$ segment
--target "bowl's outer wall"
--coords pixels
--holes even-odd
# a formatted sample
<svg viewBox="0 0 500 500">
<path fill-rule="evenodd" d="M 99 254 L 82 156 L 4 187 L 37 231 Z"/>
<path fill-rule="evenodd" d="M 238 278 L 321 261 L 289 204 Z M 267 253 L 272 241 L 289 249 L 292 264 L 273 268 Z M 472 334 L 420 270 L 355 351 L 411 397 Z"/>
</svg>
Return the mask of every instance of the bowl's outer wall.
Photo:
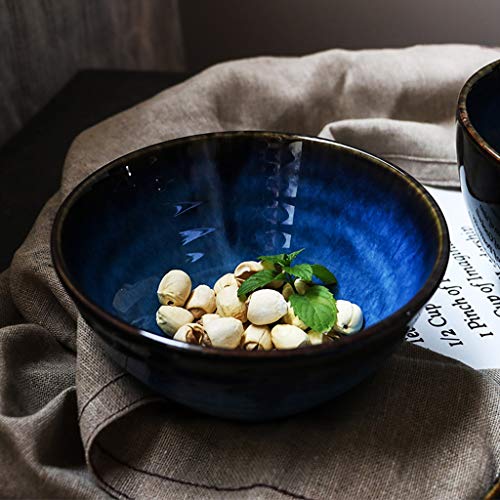
<svg viewBox="0 0 500 500">
<path fill-rule="evenodd" d="M 447 262 L 448 242 L 444 221 L 431 211 L 422 194 L 409 186 L 408 180 L 354 152 L 336 151 L 337 145 L 317 144 L 304 140 L 302 153 L 312 162 L 310 181 L 295 210 L 307 215 L 295 219 L 297 247 L 301 246 L 300 233 L 316 239 L 307 256 L 331 265 L 344 288 L 339 293 L 360 303 L 367 312 L 369 322 L 374 323 L 401 307 L 403 312 L 393 321 L 385 321 L 361 342 L 353 336 L 329 349 L 319 346 L 291 352 L 237 353 L 233 356 L 185 345 L 175 348 L 145 337 L 140 329 L 124 328 L 96 309 L 96 303 L 108 312 L 116 301 L 116 290 L 131 276 L 131 283 L 147 275 L 149 279 L 133 292 L 148 295 L 132 312 L 151 324 L 157 304 L 155 286 L 164 271 L 180 262 L 186 263 L 185 233 L 178 237 L 178 204 L 190 223 L 206 227 L 211 217 L 191 206 L 191 195 L 205 189 L 209 208 L 223 202 L 226 212 L 238 201 L 213 187 L 221 179 L 204 177 L 200 183 L 197 155 L 211 151 L 211 145 L 192 145 L 175 154 L 192 162 L 177 165 L 180 176 L 193 182 L 182 182 L 183 194 L 176 202 L 190 201 L 187 205 L 167 201 L 157 220 L 141 220 L 142 210 L 158 209 L 154 196 L 135 195 L 161 179 L 158 192 L 173 183 L 160 164 L 163 145 L 128 158 L 87 183 L 82 198 L 69 207 L 62 219 L 60 242 L 53 239 L 53 248 L 59 244 L 67 266 L 65 285 L 74 298 L 83 317 L 96 332 L 106 350 L 119 365 L 154 390 L 176 401 L 210 414 L 244 420 L 262 420 L 290 415 L 313 407 L 349 389 L 378 368 L 403 339 L 408 324 L 436 288 Z M 208 264 L 198 263 L 195 280 L 202 281 L 207 266 L 217 277 L 243 257 L 282 251 L 283 216 L 289 217 L 290 213 L 282 210 L 280 196 L 274 212 L 261 210 L 266 225 L 260 233 L 259 203 L 271 201 L 277 188 L 290 189 L 290 178 L 273 175 L 277 154 L 289 158 L 288 169 L 294 172 L 293 158 L 301 141 L 263 134 L 259 146 L 273 144 L 275 150 L 270 159 L 256 164 L 271 171 L 260 198 L 253 195 L 257 177 L 242 177 L 237 191 L 249 206 L 256 202 L 256 220 L 245 224 L 245 212 L 238 213 L 236 218 L 221 222 L 221 227 L 232 234 L 233 248 L 222 238 L 217 239 L 219 252 L 211 254 L 210 234 L 194 239 L 196 252 L 209 254 Z M 237 171 L 256 168 L 252 149 L 246 164 L 235 167 L 230 154 L 226 157 L 228 175 L 237 176 Z M 154 175 L 141 187 L 142 172 L 155 166 Z M 112 206 L 113 216 L 107 218 L 99 211 L 106 206 Z M 131 221 L 122 216 L 137 202 Z M 272 236 L 263 250 L 261 238 L 267 234 Z M 437 261 L 432 282 L 423 287 Z M 136 241 L 138 230 L 146 232 L 143 241 Z M 419 292 L 418 304 L 406 305 Z M 165 225 L 176 230 L 161 233 Z M 88 292 L 87 298 L 71 287 Z M 340 228 L 334 225 L 337 216 L 341 221 Z M 56 268 L 60 272 L 60 261 L 55 258 Z M 240 146 L 248 150 L 242 137 Z M 119 311 L 111 312 L 120 319 Z"/>
<path fill-rule="evenodd" d="M 485 249 L 500 268 L 500 63 L 473 84 L 465 99 L 465 106 L 470 123 L 465 123 L 459 118 L 457 125 L 457 155 L 462 189 L 471 219 Z M 487 149 L 492 148 L 499 154 L 493 155 Z M 471 133 L 471 126 L 480 137 Z"/>
<path fill-rule="evenodd" d="M 330 353 L 322 355 L 311 354 L 289 359 L 275 359 L 255 358 L 239 359 L 222 357 L 216 360 L 210 357 L 196 356 L 169 350 L 160 345 L 158 351 L 138 338 L 137 342 L 119 336 L 105 324 L 97 322 L 95 318 L 84 313 L 85 319 L 98 334 L 102 346 L 115 362 L 150 388 L 174 401 L 211 415 L 245 421 L 261 421 L 289 416 L 309 409 L 328 401 L 352 388 L 378 369 L 384 361 L 404 338 L 406 328 L 399 326 L 394 328 L 393 336 L 381 342 L 359 345 L 351 344 L 334 355 Z"/>
</svg>

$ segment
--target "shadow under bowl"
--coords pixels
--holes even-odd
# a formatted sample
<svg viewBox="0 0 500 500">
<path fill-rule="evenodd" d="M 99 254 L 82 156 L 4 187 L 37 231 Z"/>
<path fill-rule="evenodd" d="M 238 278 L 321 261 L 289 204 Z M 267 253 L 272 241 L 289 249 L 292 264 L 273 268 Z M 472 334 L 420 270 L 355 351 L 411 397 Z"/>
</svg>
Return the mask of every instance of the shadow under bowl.
<svg viewBox="0 0 500 500">
<path fill-rule="evenodd" d="M 466 82 L 459 96 L 457 115 L 457 156 L 462 190 L 471 220 L 484 248 L 492 260 L 500 267 L 500 59 L 479 70 Z"/>
<path fill-rule="evenodd" d="M 294 414 L 326 401 L 354 386 L 376 369 L 402 341 L 408 325 L 437 288 L 447 265 L 449 244 L 447 228 L 441 212 L 426 190 L 414 179 L 392 165 L 368 153 L 328 140 L 283 133 L 261 132 L 226 132 L 189 137 L 154 145 L 119 158 L 84 180 L 67 198 L 57 214 L 52 233 L 52 255 L 58 275 L 86 321 L 92 326 L 109 355 L 123 368 L 156 391 L 176 401 L 209 414 L 244 420 L 262 420 Z M 360 304 L 367 318 L 364 330 L 333 343 L 291 350 L 250 352 L 201 347 L 178 342 L 164 335 L 154 322 L 158 304 L 155 290 L 163 274 L 171 268 L 182 268 L 190 274 L 194 285 L 205 283 L 211 285 L 223 274 L 232 271 L 238 262 L 259 256 L 290 251 L 304 247 L 303 258 L 332 268 L 340 282 L 335 295 Z"/>
</svg>

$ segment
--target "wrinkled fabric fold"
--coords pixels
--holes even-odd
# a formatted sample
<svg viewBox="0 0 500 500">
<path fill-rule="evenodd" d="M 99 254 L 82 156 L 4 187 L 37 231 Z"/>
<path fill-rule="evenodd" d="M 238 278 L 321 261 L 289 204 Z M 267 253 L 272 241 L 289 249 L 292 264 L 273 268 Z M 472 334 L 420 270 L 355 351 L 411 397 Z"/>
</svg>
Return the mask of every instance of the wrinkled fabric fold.
<svg viewBox="0 0 500 500">
<path fill-rule="evenodd" d="M 481 498 L 500 472 L 500 370 L 475 371 L 455 361 L 406 343 L 372 378 L 336 400 L 304 414 L 274 422 L 250 425 L 207 417 L 159 398 L 113 363 L 101 349 L 91 328 L 83 321 L 56 276 L 50 257 L 50 231 L 57 208 L 78 182 L 109 161 L 138 148 L 184 135 L 225 130 L 267 129 L 317 135 L 338 140 L 382 156 L 429 185 L 458 187 L 454 140 L 454 112 L 459 89 L 474 70 L 500 57 L 499 50 L 463 45 L 444 45 L 392 50 L 345 51 L 333 50 L 299 58 L 257 58 L 221 64 L 89 129 L 76 138 L 66 158 L 60 191 L 48 202 L 8 270 L 0 275 L 0 496 L 5 497 L 154 498 L 367 498 L 410 499 Z"/>
</svg>

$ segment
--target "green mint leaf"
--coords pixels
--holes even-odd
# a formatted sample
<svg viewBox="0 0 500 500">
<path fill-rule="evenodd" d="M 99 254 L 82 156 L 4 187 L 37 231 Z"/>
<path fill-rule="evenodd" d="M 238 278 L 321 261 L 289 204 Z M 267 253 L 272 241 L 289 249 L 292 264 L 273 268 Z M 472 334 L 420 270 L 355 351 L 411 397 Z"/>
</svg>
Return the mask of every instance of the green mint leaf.
<svg viewBox="0 0 500 500">
<path fill-rule="evenodd" d="M 273 270 L 273 271 L 281 269 L 281 267 L 277 264 L 272 263 L 268 261 L 261 261 L 262 264 L 264 269 L 269 270 Z"/>
<path fill-rule="evenodd" d="M 321 281 L 328 285 L 332 285 L 337 284 L 337 280 L 333 273 L 324 266 L 319 264 L 315 264 L 311 266 L 313 274 Z"/>
<path fill-rule="evenodd" d="M 325 287 L 320 285 L 316 285 L 309 288 L 304 295 L 292 294 L 289 299 L 295 314 L 308 326 L 314 330 L 320 332 L 327 332 L 332 328 L 336 321 L 337 313 L 336 302 L 331 292 Z"/>
<path fill-rule="evenodd" d="M 303 251 L 306 250 L 303 248 L 293 252 L 289 254 L 284 254 L 284 253 L 273 255 L 269 255 L 259 256 L 257 259 L 265 263 L 277 264 L 281 266 L 289 266 L 294 259 Z"/>
<path fill-rule="evenodd" d="M 247 295 L 252 292 L 258 289 L 263 287 L 267 284 L 275 280 L 279 274 L 278 271 L 272 270 L 263 270 L 254 274 L 244 281 L 240 287 L 239 287 L 237 295 L 240 297 Z"/>
<path fill-rule="evenodd" d="M 258 259 L 259 260 L 263 262 L 267 262 L 273 264 L 285 265 L 286 264 L 285 259 L 285 254 L 276 254 L 278 255 L 259 256 Z"/>
<path fill-rule="evenodd" d="M 286 263 L 287 261 L 288 265 L 301 253 L 306 249 L 304 248 L 298 250 L 285 255 Z"/>
<path fill-rule="evenodd" d="M 307 264 L 299 264 L 292 267 L 285 268 L 283 269 L 296 277 L 308 282 L 312 280 L 313 274 L 313 270 L 311 265 Z"/>
</svg>

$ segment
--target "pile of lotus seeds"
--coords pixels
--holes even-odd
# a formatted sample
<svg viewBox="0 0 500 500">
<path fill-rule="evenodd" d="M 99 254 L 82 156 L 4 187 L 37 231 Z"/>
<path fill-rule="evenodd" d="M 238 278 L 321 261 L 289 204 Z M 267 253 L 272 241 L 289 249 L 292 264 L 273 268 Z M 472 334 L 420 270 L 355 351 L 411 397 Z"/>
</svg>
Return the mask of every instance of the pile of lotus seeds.
<svg viewBox="0 0 500 500">
<path fill-rule="evenodd" d="M 217 280 L 212 289 L 204 283 L 193 289 L 191 279 L 187 273 L 179 269 L 170 270 L 161 280 L 157 293 L 161 305 L 156 314 L 156 322 L 163 332 L 177 340 L 193 344 L 231 349 L 257 350 L 292 349 L 303 346 L 333 341 L 344 335 L 358 332 L 363 327 L 363 314 L 361 308 L 356 304 L 343 300 L 336 300 L 337 313 L 336 321 L 332 329 L 326 332 L 313 331 L 295 314 L 288 299 L 293 292 L 290 284 L 279 280 L 269 283 L 268 287 L 253 292 L 246 297 L 239 298 L 238 289 L 244 281 L 254 274 L 264 269 L 262 262 L 248 261 L 239 264 L 232 273 L 225 274 Z M 293 286 L 298 294 L 305 293 L 311 284 L 300 279 L 296 279 Z"/>
</svg>

